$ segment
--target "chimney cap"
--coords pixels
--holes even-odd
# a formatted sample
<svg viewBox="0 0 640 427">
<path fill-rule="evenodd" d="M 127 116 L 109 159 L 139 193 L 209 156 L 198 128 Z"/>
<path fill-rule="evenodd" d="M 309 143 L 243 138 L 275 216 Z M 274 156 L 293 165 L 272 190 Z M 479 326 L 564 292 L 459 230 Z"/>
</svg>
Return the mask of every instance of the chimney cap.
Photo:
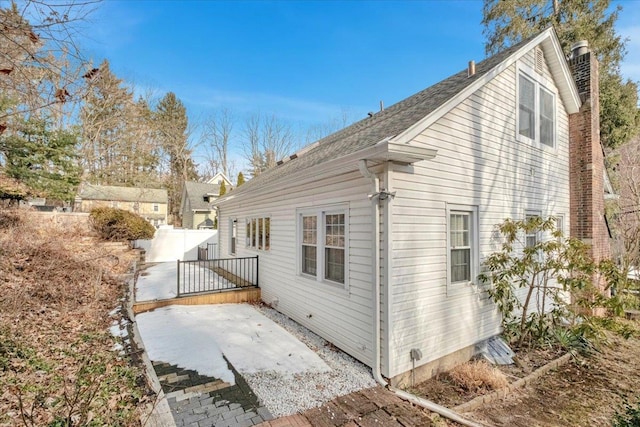
<svg viewBox="0 0 640 427">
<path fill-rule="evenodd" d="M 571 47 L 571 54 L 573 58 L 580 56 L 589 52 L 588 41 L 584 40 L 582 40 L 574 43 Z"/>
</svg>

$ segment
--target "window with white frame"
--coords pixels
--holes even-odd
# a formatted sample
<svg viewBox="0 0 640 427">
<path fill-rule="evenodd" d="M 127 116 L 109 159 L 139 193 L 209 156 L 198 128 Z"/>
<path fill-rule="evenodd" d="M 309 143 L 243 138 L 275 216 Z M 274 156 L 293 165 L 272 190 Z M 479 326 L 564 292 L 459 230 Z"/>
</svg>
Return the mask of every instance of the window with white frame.
<svg viewBox="0 0 640 427">
<path fill-rule="evenodd" d="M 555 94 L 542 83 L 531 76 L 535 73 L 527 74 L 521 69 L 518 76 L 518 116 L 517 125 L 518 139 L 532 142 L 550 147 L 554 147 L 555 143 L 556 113 L 556 99 Z"/>
<path fill-rule="evenodd" d="M 538 243 L 539 239 L 539 231 L 535 230 L 530 230 L 526 231 L 525 238 L 525 247 L 530 248 L 528 247 L 533 247 Z M 533 220 L 541 217 L 541 213 L 538 211 L 527 211 L 525 214 L 525 220 L 527 224 Z"/>
<path fill-rule="evenodd" d="M 153 205 L 153 210 L 154 212 L 158 212 L 159 210 L 159 204 L 155 203 Z"/>
<path fill-rule="evenodd" d="M 247 219 L 246 224 L 246 246 L 249 248 L 268 251 L 270 248 L 270 217 L 257 217 Z"/>
<path fill-rule="evenodd" d="M 559 232 L 564 238 L 564 215 L 562 214 L 556 214 L 555 217 L 555 227 L 557 232 Z M 563 239 L 560 237 L 558 237 L 558 241 L 560 241 Z"/>
<path fill-rule="evenodd" d="M 346 285 L 347 272 L 347 233 L 346 209 L 300 210 L 298 214 L 299 254 L 299 270 L 301 274 L 315 277 L 316 280 Z"/>
<path fill-rule="evenodd" d="M 461 284 L 474 282 L 478 272 L 479 247 L 478 236 L 478 220 L 477 207 L 473 206 L 447 205 L 448 245 L 448 283 L 452 285 L 457 284 Z"/>
</svg>

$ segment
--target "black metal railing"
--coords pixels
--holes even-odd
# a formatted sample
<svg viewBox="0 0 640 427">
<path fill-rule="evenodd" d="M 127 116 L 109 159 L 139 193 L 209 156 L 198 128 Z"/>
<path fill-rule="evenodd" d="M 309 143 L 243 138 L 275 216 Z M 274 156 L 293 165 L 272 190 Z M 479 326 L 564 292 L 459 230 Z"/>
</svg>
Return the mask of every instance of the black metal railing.
<svg viewBox="0 0 640 427">
<path fill-rule="evenodd" d="M 258 256 L 253 257 L 203 260 L 191 261 L 177 261 L 177 297 L 193 294 L 217 292 L 228 290 L 252 287 L 258 287 Z"/>
<path fill-rule="evenodd" d="M 198 248 L 197 259 L 200 260 L 211 260 L 216 259 L 216 252 L 217 244 L 215 243 L 207 243 L 206 246 L 199 246 Z"/>
</svg>

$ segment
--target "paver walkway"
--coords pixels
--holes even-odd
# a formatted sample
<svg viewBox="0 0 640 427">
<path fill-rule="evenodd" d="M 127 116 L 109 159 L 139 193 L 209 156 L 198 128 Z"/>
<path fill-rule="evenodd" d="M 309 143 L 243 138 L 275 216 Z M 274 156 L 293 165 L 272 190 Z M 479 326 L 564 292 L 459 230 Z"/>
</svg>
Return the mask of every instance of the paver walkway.
<svg viewBox="0 0 640 427">
<path fill-rule="evenodd" d="M 245 381 L 229 363 L 229 367 L 234 373 L 236 384 L 230 384 L 215 378 L 200 375 L 196 371 L 183 369 L 177 366 L 154 360 L 153 365 L 170 407 L 177 426 L 212 427 L 250 427 L 274 419 L 268 410 L 260 405 L 257 398 Z"/>
<path fill-rule="evenodd" d="M 339 397 L 320 407 L 309 410 L 304 413 L 265 422 L 258 427 L 410 427 L 427 427 L 436 425 L 431 418 L 431 413 L 427 411 L 401 399 L 392 393 L 379 386 Z"/>
</svg>

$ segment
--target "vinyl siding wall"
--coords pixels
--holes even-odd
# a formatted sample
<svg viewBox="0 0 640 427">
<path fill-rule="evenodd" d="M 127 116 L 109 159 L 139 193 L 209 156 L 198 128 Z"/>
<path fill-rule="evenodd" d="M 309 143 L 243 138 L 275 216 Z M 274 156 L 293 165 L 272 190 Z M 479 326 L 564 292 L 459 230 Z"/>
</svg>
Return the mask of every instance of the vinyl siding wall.
<svg viewBox="0 0 640 427">
<path fill-rule="evenodd" d="M 221 257 L 230 257 L 230 221 L 237 218 L 237 234 L 236 257 L 259 256 L 259 277 L 263 301 L 273 305 L 279 311 L 323 337 L 367 365 L 371 365 L 373 356 L 372 323 L 372 240 L 371 203 L 367 197 L 371 190 L 371 183 L 357 171 L 341 174 L 309 184 L 288 187 L 284 190 L 268 191 L 237 204 L 230 200 L 220 207 L 219 228 Z M 297 271 L 297 260 L 299 256 L 297 237 L 297 213 L 300 208 L 347 206 L 346 219 L 348 226 L 348 284 L 346 288 L 336 285 L 321 283 L 299 275 Z M 270 217 L 270 250 L 266 251 L 247 248 L 245 243 L 247 218 Z M 358 167 L 354 161 L 353 168 Z"/>
<path fill-rule="evenodd" d="M 390 174 L 396 196 L 391 205 L 392 222 L 391 227 L 392 245 L 390 330 L 386 331 L 390 346 L 391 367 L 387 375 L 392 376 L 411 370 L 410 349 L 419 348 L 424 356 L 416 365 L 429 362 L 483 340 L 499 332 L 500 318 L 486 295 L 478 286 L 460 285 L 447 286 L 447 203 L 478 207 L 480 261 L 500 246 L 493 227 L 507 218 L 524 219 L 526 210 L 539 210 L 544 217 L 564 213 L 564 230 L 569 230 L 568 118 L 560 99 L 556 93 L 556 148 L 540 148 L 516 140 L 516 113 L 518 106 L 516 95 L 517 67 L 512 65 L 419 135 L 414 142 L 439 150 L 435 160 L 421 162 L 410 168 L 397 166 Z M 533 53 L 529 52 L 521 61 L 533 69 Z M 544 76 L 550 81 L 554 81 L 545 65 Z"/>
</svg>

